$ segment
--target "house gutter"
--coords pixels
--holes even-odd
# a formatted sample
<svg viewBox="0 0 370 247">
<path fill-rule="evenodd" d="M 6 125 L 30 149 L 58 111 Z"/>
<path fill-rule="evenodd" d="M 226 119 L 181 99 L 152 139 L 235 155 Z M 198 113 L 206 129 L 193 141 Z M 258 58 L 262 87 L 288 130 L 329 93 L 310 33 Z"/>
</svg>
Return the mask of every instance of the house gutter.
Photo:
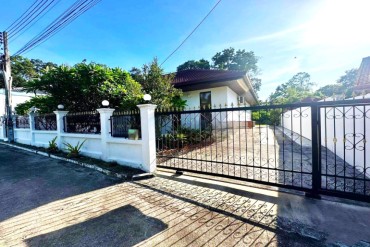
<svg viewBox="0 0 370 247">
<path fill-rule="evenodd" d="M 258 105 L 258 98 L 256 94 L 250 79 L 247 75 L 244 75 L 243 78 L 244 81 L 252 95 L 255 101 L 255 104 Z"/>
</svg>

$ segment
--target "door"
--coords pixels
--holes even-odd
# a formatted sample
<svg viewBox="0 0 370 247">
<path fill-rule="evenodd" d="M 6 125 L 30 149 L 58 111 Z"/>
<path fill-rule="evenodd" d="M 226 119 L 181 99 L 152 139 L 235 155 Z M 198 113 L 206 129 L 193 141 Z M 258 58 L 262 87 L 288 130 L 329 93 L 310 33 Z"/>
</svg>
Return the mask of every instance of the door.
<svg viewBox="0 0 370 247">
<path fill-rule="evenodd" d="M 200 118 L 200 126 L 202 130 L 209 129 L 211 128 L 211 124 L 212 114 L 213 113 L 205 111 L 201 113 Z M 211 92 L 204 92 L 200 93 L 200 109 L 203 110 L 211 109 Z"/>
</svg>

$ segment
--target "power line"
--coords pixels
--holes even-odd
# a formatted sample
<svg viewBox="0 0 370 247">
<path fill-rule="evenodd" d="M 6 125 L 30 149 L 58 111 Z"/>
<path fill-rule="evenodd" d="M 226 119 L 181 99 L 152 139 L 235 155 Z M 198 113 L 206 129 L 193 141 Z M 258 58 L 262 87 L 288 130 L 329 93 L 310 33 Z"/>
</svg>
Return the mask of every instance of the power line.
<svg viewBox="0 0 370 247">
<path fill-rule="evenodd" d="M 6 27 L 6 31 L 9 31 L 10 28 L 12 28 L 12 26 L 16 23 L 30 10 L 39 0 L 36 0 L 22 15 L 18 18 L 7 28 Z"/>
<path fill-rule="evenodd" d="M 61 26 L 71 15 L 72 14 L 83 5 L 89 1 L 87 0 L 78 0 L 59 16 L 41 32 L 28 42 L 25 46 L 20 49 L 17 53 L 18 54 L 22 53 L 29 49 L 43 39 L 47 38 L 49 36 Z"/>
<path fill-rule="evenodd" d="M 88 2 L 87 0 L 84 1 L 77 6 L 78 7 L 73 9 L 69 12 L 63 17 L 52 25 L 48 25 L 50 26 L 43 34 L 42 32 L 40 36 L 37 36 L 32 40 L 28 43 L 26 45 L 19 53 L 23 53 L 32 49 L 43 43 L 75 19 L 80 15 L 101 1 L 102 0 L 96 0 Z M 81 2 L 81 0 L 80 1 L 77 2 Z"/>
<path fill-rule="evenodd" d="M 96 0 L 88 7 L 90 8 L 86 8 L 82 11 L 80 11 L 78 15 L 76 15 L 72 18 L 62 23 L 62 25 L 60 25 L 56 31 L 51 32 L 51 34 L 47 35 L 47 37 L 46 38 L 42 40 L 38 43 L 25 51 L 24 53 L 26 53 L 34 49 L 45 42 L 58 32 L 63 28 L 73 21 L 74 20 L 79 16 L 84 13 L 89 9 L 91 8 L 101 1 L 102 0 Z"/>
<path fill-rule="evenodd" d="M 102 0 L 78 0 L 59 16 L 41 32 L 32 39 L 24 46 L 20 50 L 16 52 L 16 55 L 19 55 L 23 53 L 32 49 L 41 44 L 50 38 L 81 15 L 101 1 Z"/>
<path fill-rule="evenodd" d="M 161 66 L 178 50 L 181 48 L 181 47 L 189 38 L 199 27 L 207 18 L 214 10 L 219 4 L 222 0 L 219 0 L 208 13 L 201 21 L 191 32 L 180 44 L 171 54 L 166 57 L 166 59 L 159 65 Z"/>
<path fill-rule="evenodd" d="M 41 0 L 31 11 L 26 14 L 28 15 L 25 16 L 19 21 L 11 28 L 8 30 L 8 34 L 10 34 L 16 31 L 21 27 L 22 27 L 22 24 L 31 18 L 34 14 L 38 12 L 38 10 L 46 4 L 48 0 Z"/>
<path fill-rule="evenodd" d="M 15 40 L 21 35 L 28 30 L 34 25 L 43 17 L 53 9 L 61 0 L 56 0 L 58 1 L 53 0 L 43 9 L 27 23 L 20 29 L 15 33 L 12 33 L 10 36 L 10 41 L 14 41 Z"/>
</svg>

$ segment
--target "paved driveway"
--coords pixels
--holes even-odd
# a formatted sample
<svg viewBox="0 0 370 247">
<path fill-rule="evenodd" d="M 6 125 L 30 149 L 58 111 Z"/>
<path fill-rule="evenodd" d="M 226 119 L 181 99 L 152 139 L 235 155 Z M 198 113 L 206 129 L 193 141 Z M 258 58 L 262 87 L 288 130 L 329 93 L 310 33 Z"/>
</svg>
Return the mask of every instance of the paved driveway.
<svg viewBox="0 0 370 247">
<path fill-rule="evenodd" d="M 300 196 L 257 189 L 245 190 L 246 186 L 227 188 L 219 182 L 215 184 L 207 184 L 207 180 L 199 178 L 195 180 L 188 176 L 174 177 L 165 173 L 152 179 L 124 183 L 94 171 L 71 164 L 28 153 L 0 145 L 0 246 L 186 246 L 318 246 L 339 241 L 349 244 L 358 243 L 362 240 L 370 241 L 370 237 L 366 229 L 370 229 L 370 208 L 351 205 L 343 205 L 333 202 L 310 200 Z"/>
</svg>

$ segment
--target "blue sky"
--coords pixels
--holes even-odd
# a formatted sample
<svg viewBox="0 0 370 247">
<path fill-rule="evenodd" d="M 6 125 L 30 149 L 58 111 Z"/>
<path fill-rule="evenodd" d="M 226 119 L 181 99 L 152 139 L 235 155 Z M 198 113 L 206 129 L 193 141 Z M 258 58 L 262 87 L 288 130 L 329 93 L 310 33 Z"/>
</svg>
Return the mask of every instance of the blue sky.
<svg viewBox="0 0 370 247">
<path fill-rule="evenodd" d="M 285 82 L 295 74 L 301 71 L 308 72 L 319 87 L 326 84 L 334 83 L 346 70 L 359 67 L 362 58 L 370 55 L 370 35 L 368 24 L 370 0 L 307 0 L 303 1 L 291 0 L 279 1 L 261 0 L 257 1 L 239 0 L 223 0 L 215 10 L 178 52 L 173 55 L 163 66 L 166 72 L 175 71 L 178 65 L 188 60 L 204 58 L 210 60 L 215 53 L 229 47 L 254 51 L 256 55 L 260 57 L 259 66 L 261 70 L 262 86 L 260 95 L 263 100 L 280 84 Z M 85 59 L 113 66 L 118 66 L 128 70 L 134 66 L 139 67 L 143 64 L 149 62 L 156 56 L 161 62 L 174 50 L 215 4 L 217 0 L 128 0 L 124 1 L 102 0 L 103 1 L 84 14 L 60 32 L 39 47 L 25 54 L 28 58 L 38 58 L 48 61 L 72 65 Z M 76 0 L 62 0 L 57 6 L 27 32 L 10 44 L 10 51 L 14 53 L 23 45 Z M 32 4 L 34 0 L 0 0 L 2 12 L 0 19 L 0 30 L 3 30 Z"/>
</svg>

